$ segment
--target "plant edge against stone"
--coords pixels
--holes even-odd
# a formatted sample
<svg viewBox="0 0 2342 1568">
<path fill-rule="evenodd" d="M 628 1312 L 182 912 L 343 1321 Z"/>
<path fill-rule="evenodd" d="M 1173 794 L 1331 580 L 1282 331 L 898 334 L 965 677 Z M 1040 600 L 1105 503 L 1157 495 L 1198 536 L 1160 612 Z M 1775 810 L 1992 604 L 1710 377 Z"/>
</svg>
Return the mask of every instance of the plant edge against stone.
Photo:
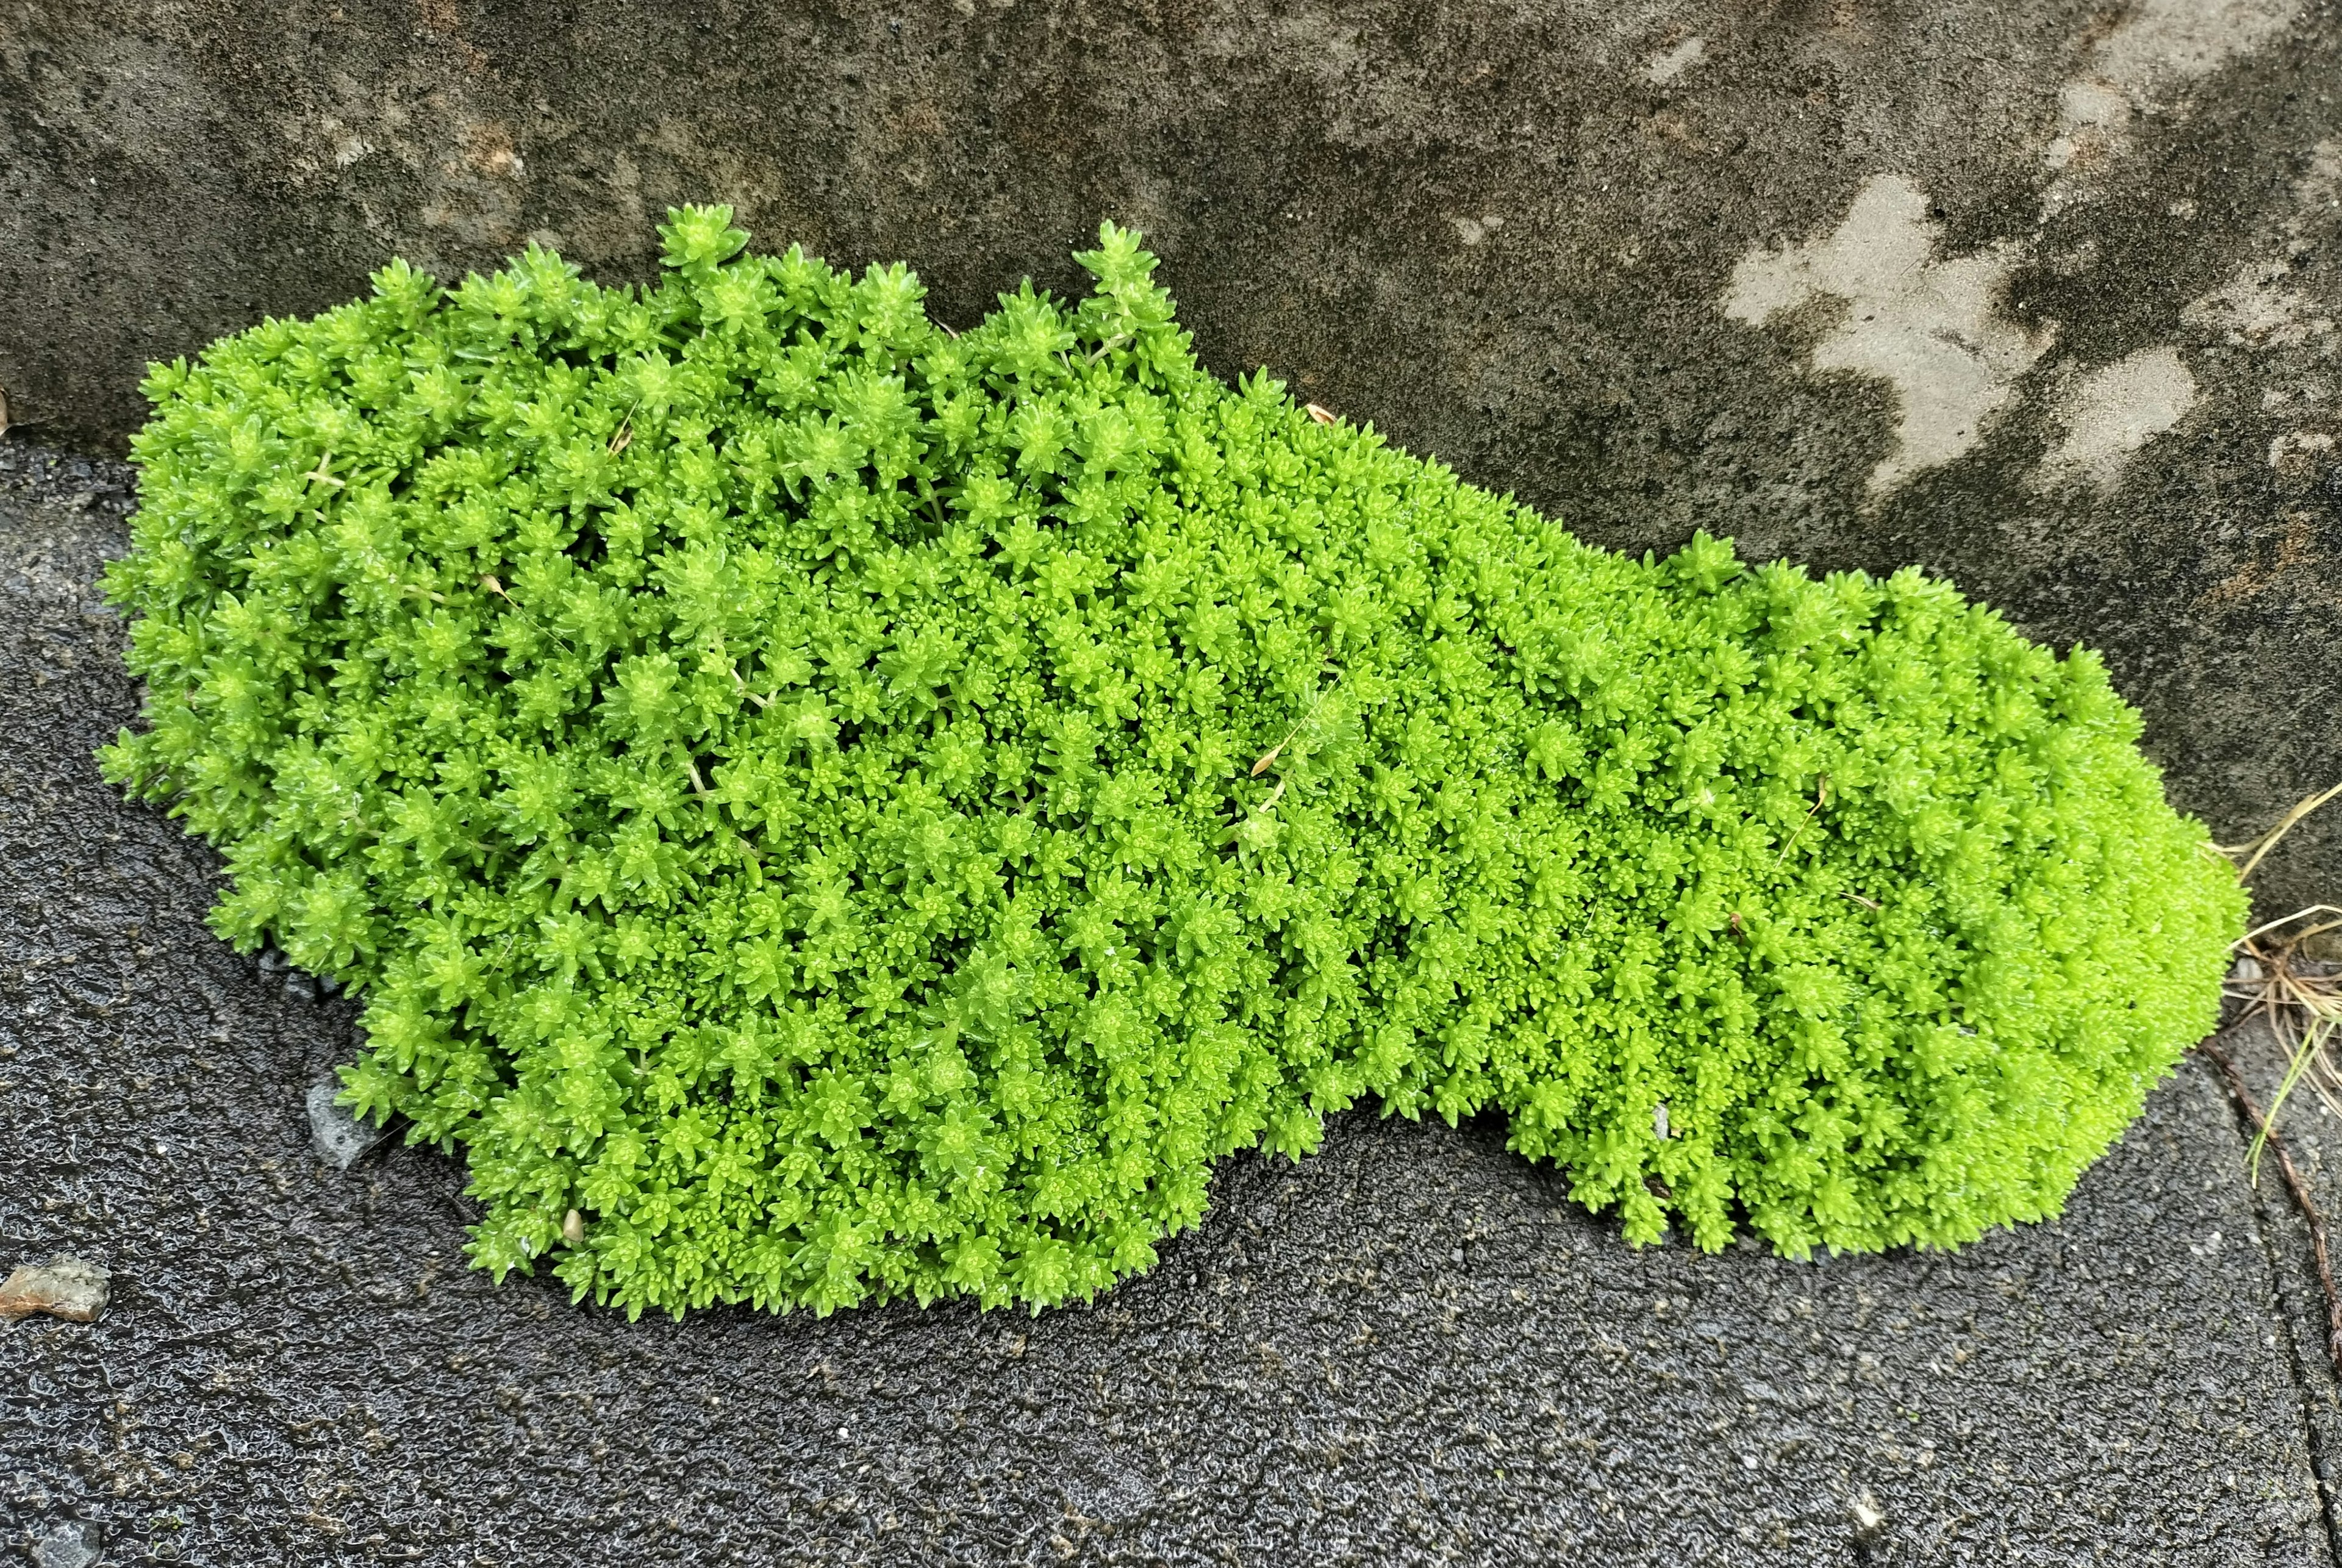
<svg viewBox="0 0 2342 1568">
<path fill-rule="evenodd" d="M 149 726 L 104 749 L 106 775 L 223 849 L 232 882 L 211 921 L 240 950 L 268 942 L 366 998 L 345 1102 L 466 1155 L 485 1215 L 470 1255 L 498 1276 L 545 1258 L 576 1293 L 626 1308 L 840 1306 L 896 1297 L 1043 1304 L 1092 1295 L 1202 1215 L 1212 1162 L 1244 1146 L 1306 1153 L 1328 1114 L 1371 1096 L 1388 1114 L 1507 1112 L 1513 1148 L 1567 1166 L 1574 1195 L 1647 1243 L 1674 1224 L 1713 1250 L 1745 1224 L 1785 1252 L 1952 1244 L 2051 1213 L 2213 1016 L 2243 897 L 2136 748 L 2138 722 L 2087 650 L 2058 659 L 1938 581 L 1744 566 L 1705 534 L 1667 559 L 1615 555 L 1354 425 L 1313 419 L 1263 373 L 1230 388 L 1199 367 L 1134 233 L 1103 227 L 1090 297 L 1068 307 L 1026 285 L 962 336 L 932 324 L 908 272 L 751 254 L 720 206 L 672 212 L 656 287 L 600 289 L 540 249 L 449 292 L 395 262 L 368 297 L 305 322 L 272 320 L 151 375 L 132 552 L 108 570 Z"/>
</svg>

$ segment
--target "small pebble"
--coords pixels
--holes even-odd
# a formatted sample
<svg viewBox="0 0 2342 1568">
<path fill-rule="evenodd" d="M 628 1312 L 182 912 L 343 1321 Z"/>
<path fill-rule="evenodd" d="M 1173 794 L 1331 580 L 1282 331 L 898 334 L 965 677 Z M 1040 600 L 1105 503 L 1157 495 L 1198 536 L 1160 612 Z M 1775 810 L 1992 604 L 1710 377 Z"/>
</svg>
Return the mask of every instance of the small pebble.
<svg viewBox="0 0 2342 1568">
<path fill-rule="evenodd" d="M 1884 1512 L 1869 1491 L 1865 1491 L 1854 1503 L 1852 1510 L 1858 1540 L 1867 1545 L 1875 1543 L 1887 1520 Z"/>
<path fill-rule="evenodd" d="M 35 1313 L 45 1313 L 71 1322 L 92 1323 L 101 1314 L 108 1300 L 110 1274 L 106 1269 L 62 1253 L 39 1265 L 20 1264 L 0 1286 L 0 1317 L 15 1323 Z"/>
<path fill-rule="evenodd" d="M 314 1147 L 322 1162 L 336 1171 L 346 1171 L 389 1137 L 389 1128 L 361 1120 L 335 1102 L 342 1087 L 338 1078 L 330 1074 L 310 1085 L 306 1094 L 306 1106 Z"/>
<path fill-rule="evenodd" d="M 35 1543 L 31 1558 L 36 1568 L 91 1568 L 99 1562 L 103 1550 L 103 1535 L 97 1525 L 83 1522 L 70 1522 L 53 1528 Z"/>
</svg>

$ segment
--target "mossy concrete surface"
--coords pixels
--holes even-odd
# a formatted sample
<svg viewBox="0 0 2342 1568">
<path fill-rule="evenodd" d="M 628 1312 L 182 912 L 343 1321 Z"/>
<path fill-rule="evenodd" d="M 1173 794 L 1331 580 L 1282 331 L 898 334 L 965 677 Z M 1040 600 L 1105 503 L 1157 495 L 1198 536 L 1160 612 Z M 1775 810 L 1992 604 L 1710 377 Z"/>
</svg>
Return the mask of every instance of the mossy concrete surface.
<svg viewBox="0 0 2342 1568">
<path fill-rule="evenodd" d="M 1082 7 L 992 0 L 904 6 L 311 0 L 266 6 L 213 0 L 0 0 L 0 388 L 43 442 L 110 449 L 140 420 L 139 368 L 259 318 L 338 302 L 394 253 L 455 277 L 536 239 L 611 279 L 647 276 L 667 204 L 727 200 L 769 247 L 800 241 L 840 262 L 911 261 L 946 321 L 967 322 L 1023 274 L 1070 287 L 1069 249 L 1106 215 L 1146 227 L 1209 362 L 1226 375 L 1265 364 L 1305 394 L 1617 545 L 1671 547 L 1701 525 L 1821 568 L 1932 566 L 2045 638 L 2104 646 L 2183 803 L 2231 842 L 2341 775 L 2334 558 L 2342 532 L 2342 24 L 2333 0 L 1929 0 L 1927 4 L 1586 1 L 1541 6 L 1167 3 Z M 2260 879 L 2272 915 L 2342 888 L 2342 814 L 2300 831 Z"/>
<path fill-rule="evenodd" d="M 1028 1315 L 898 1308 L 775 1319 L 731 1311 L 630 1324 L 538 1280 L 493 1286 L 460 1262 L 469 1209 L 457 1162 L 393 1144 L 341 1167 L 314 1138 L 308 1086 L 351 1050 L 352 1008 L 300 975 L 239 959 L 204 929 L 218 863 L 157 811 L 125 804 L 98 778 L 90 750 L 136 713 L 116 622 L 92 590 L 102 558 L 124 547 L 127 471 L 14 445 L 0 455 L 0 1265 L 69 1253 L 111 1271 L 112 1300 L 92 1325 L 37 1317 L 0 1334 L 0 1553 L 103 1550 L 105 1563 L 1536 1564 L 2336 1563 L 2320 1477 L 2340 1435 L 2306 1243 L 2271 1179 L 2246 1186 L 2238 1120 L 2211 1072 L 2191 1059 L 2055 1223 L 1997 1233 L 1962 1253 L 1785 1261 L 1747 1246 L 1706 1257 L 1675 1241 L 1639 1252 L 1566 1201 L 1560 1178 L 1504 1152 L 1501 1128 L 1341 1120 L 1310 1160 L 1226 1162 L 1205 1226 L 1170 1246 L 1161 1267 L 1085 1307 Z M 2297 1110 L 2303 1161 L 2340 1206 L 2330 1120 Z M 2265 1101 L 2279 1064 L 2267 1040 L 2233 1040 Z"/>
</svg>

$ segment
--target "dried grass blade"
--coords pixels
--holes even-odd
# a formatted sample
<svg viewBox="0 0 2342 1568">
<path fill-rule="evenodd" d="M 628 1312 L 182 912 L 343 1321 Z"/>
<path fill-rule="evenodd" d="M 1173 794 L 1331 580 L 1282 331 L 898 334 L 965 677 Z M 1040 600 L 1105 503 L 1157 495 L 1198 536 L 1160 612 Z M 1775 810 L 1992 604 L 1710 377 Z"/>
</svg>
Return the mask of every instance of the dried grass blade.
<svg viewBox="0 0 2342 1568">
<path fill-rule="evenodd" d="M 2250 857 L 2237 873 L 2240 882 L 2247 877 L 2269 851 L 2289 833 L 2293 827 L 2313 812 L 2342 793 L 2342 784 L 2337 784 L 2323 792 L 2297 803 L 2274 829 L 2257 841 Z"/>
<path fill-rule="evenodd" d="M 2304 1030 L 2289 1061 L 2288 1065 L 2247 1155 L 2249 1178 L 2257 1183 L 2260 1158 L 2277 1118 L 2289 1095 L 2335 1029 L 2334 1020 L 2322 1017 Z"/>
</svg>

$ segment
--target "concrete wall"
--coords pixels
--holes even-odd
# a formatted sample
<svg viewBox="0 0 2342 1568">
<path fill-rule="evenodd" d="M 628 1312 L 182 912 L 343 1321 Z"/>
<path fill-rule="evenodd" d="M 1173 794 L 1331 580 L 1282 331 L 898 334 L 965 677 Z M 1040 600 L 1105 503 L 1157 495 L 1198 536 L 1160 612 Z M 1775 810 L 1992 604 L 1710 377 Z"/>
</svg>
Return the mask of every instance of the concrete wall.
<svg viewBox="0 0 2342 1568">
<path fill-rule="evenodd" d="M 606 0 L 251 5 L 0 0 L 0 385 L 30 439 L 107 450 L 140 420 L 139 368 L 271 313 L 308 312 L 352 294 L 394 252 L 451 275 L 540 239 L 610 280 L 647 275 L 662 208 L 686 198 L 731 201 L 764 245 L 914 263 L 942 319 L 965 323 L 1023 274 L 1069 285 L 1068 249 L 1106 215 L 1147 229 L 1208 360 L 1227 374 L 1265 363 L 1303 394 L 1545 506 L 1606 544 L 1670 546 L 1698 525 L 1739 535 L 1745 552 L 1882 571 L 1912 561 L 1948 574 L 2039 636 L 2105 648 L 2183 803 L 2236 838 L 2341 774 L 2334 555 L 2342 542 L 2342 17 L 2332 5 L 2257 0 L 2039 4 L 1583 0 L 1538 6 L 1165 3 L 1054 7 L 1011 0 L 852 7 Z M 2301 832 L 2261 881 L 2271 913 L 2342 893 L 2342 806 Z"/>
</svg>

